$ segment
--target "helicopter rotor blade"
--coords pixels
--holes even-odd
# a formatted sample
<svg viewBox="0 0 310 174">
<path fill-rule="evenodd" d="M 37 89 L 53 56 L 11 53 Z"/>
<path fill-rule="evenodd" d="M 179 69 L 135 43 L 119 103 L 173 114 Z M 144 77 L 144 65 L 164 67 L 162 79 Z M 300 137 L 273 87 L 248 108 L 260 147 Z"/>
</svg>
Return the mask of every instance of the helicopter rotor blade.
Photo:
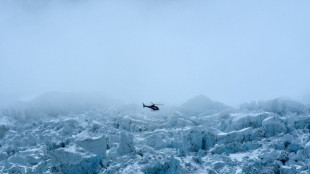
<svg viewBox="0 0 310 174">
<path fill-rule="evenodd" d="M 151 104 L 156 105 L 165 105 L 163 104 L 155 104 L 151 102 L 150 101 Z"/>
</svg>

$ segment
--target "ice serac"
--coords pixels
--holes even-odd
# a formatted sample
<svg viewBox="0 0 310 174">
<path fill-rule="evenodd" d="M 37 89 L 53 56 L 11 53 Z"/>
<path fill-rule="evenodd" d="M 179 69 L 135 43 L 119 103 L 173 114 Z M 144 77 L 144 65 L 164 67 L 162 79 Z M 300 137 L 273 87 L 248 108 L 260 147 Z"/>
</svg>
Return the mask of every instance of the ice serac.
<svg viewBox="0 0 310 174">
<path fill-rule="evenodd" d="M 74 174 L 78 173 L 85 174 L 92 174 L 96 173 L 96 170 L 100 162 L 100 157 L 94 154 L 90 153 L 87 152 L 80 148 L 76 146 L 70 146 L 70 147 L 55 149 L 57 150 L 52 150 L 50 153 L 51 160 L 54 167 L 53 167 L 56 172 L 62 172 L 66 174 Z"/>
<path fill-rule="evenodd" d="M 217 134 L 217 143 L 221 144 L 225 144 L 234 142 L 238 142 L 240 143 L 251 140 L 251 136 L 253 131 L 253 128 L 249 127 L 241 130 L 236 131 L 232 131 L 228 133 L 221 133 Z"/>
<path fill-rule="evenodd" d="M 186 173 L 185 171 L 180 164 L 180 162 L 176 159 L 174 157 L 170 157 L 163 163 L 161 163 L 157 161 L 154 166 L 152 166 L 148 167 L 143 170 L 145 174 L 179 174 Z"/>
<path fill-rule="evenodd" d="M 262 125 L 265 131 L 265 135 L 269 137 L 269 136 L 273 136 L 279 133 L 286 133 L 287 131 L 287 129 L 285 125 L 280 119 L 278 116 L 273 116 L 269 117 L 263 120 Z"/>
<path fill-rule="evenodd" d="M 0 125 L 0 139 L 3 138 L 8 129 L 5 125 Z"/>
<path fill-rule="evenodd" d="M 171 116 L 168 118 L 168 122 L 165 124 L 165 128 L 178 127 L 178 128 L 187 127 L 192 127 L 194 124 L 190 121 L 180 117 L 180 116 L 173 115 L 175 116 Z"/>
<path fill-rule="evenodd" d="M 294 117 L 290 119 L 287 120 L 290 125 L 290 126 L 300 129 L 310 129 L 310 118 L 307 114 L 307 116 L 302 116 Z"/>
<path fill-rule="evenodd" d="M 273 112 L 282 115 L 290 113 L 294 113 L 301 114 L 305 113 L 308 111 L 306 106 L 303 104 L 293 100 L 285 98 L 281 97 L 283 98 L 277 98 L 272 100 L 266 101 L 262 101 L 258 102 L 258 109 L 260 109 L 269 112 Z"/>
<path fill-rule="evenodd" d="M 76 137 L 76 144 L 83 148 L 87 151 L 95 154 L 101 157 L 101 158 L 105 158 L 106 156 L 106 152 L 107 146 L 106 137 L 104 136 L 97 137 L 85 136 L 81 135 L 80 137 L 79 135 L 77 139 Z"/>
<path fill-rule="evenodd" d="M 233 130 L 240 130 L 248 127 L 257 128 L 262 126 L 262 121 L 270 115 L 270 113 L 243 113 L 245 114 L 240 113 L 238 114 L 231 114 L 231 119 L 225 120 L 227 122 L 226 125 L 227 125 L 226 129 L 224 127 L 224 130 L 228 130 L 228 131 Z M 229 124 L 229 128 L 228 126 Z"/>
<path fill-rule="evenodd" d="M 310 157 L 310 140 L 305 146 L 305 153 L 309 159 Z"/>
<path fill-rule="evenodd" d="M 204 150 L 208 150 L 213 147 L 216 143 L 217 139 L 217 136 L 215 132 L 213 131 L 207 130 L 209 131 L 205 132 L 202 142 L 203 143 L 202 147 Z"/>
<path fill-rule="evenodd" d="M 149 135 L 146 139 L 146 143 L 147 145 L 158 149 L 167 147 L 167 142 L 158 134 L 153 134 Z"/>
<path fill-rule="evenodd" d="M 12 154 L 12 153 L 9 154 L 5 152 L 2 152 L 3 157 L 5 157 L 4 160 L 5 164 L 3 170 L 0 170 L 1 172 L 0 173 L 43 173 L 47 170 L 44 159 L 46 155 L 43 148 L 41 147 L 37 147 L 35 148 L 29 148 Z M 0 162 L 1 160 L 1 152 L 0 154 Z"/>
<path fill-rule="evenodd" d="M 133 135 L 129 133 L 121 132 L 120 137 L 120 142 L 119 146 L 117 150 L 118 154 L 123 155 L 130 153 L 135 152 L 134 144 L 133 139 Z"/>
<path fill-rule="evenodd" d="M 203 143 L 204 131 L 202 127 L 198 127 L 200 128 L 195 128 L 189 129 L 184 132 L 183 141 L 185 148 L 189 150 L 190 151 L 198 152 L 203 147 Z"/>
<path fill-rule="evenodd" d="M 0 117 L 0 129 L 3 135 L 0 139 L 0 173 L 90 173 L 106 174 L 113 173 L 119 174 L 126 173 L 172 174 L 195 173 L 296 173 L 306 174 L 310 173 L 310 114 L 306 112 L 292 112 L 291 106 L 281 107 L 268 106 L 266 110 L 258 108 L 257 102 L 253 111 L 245 110 L 226 112 L 218 111 L 214 113 L 208 112 L 208 108 L 200 113 L 195 114 L 179 110 L 175 113 L 170 114 L 159 112 L 144 111 L 133 114 L 112 111 L 102 112 L 97 110 L 80 114 L 60 115 L 52 119 L 32 119 L 25 121 L 10 117 L 4 119 Z"/>
</svg>

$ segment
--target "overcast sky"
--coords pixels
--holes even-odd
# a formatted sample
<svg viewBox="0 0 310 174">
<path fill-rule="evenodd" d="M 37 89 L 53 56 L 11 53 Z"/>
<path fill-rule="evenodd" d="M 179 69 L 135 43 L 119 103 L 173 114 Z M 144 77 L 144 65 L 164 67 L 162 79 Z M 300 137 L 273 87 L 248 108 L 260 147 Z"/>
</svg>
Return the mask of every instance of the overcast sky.
<svg viewBox="0 0 310 174">
<path fill-rule="evenodd" d="M 295 1 L 287 0 L 228 1 L 170 0 L 115 0 L 111 1 L 89 0 L 0 0 L 0 97 L 33 95 L 49 91 L 68 91 L 79 92 L 98 91 L 108 96 L 130 102 L 152 101 L 179 104 L 192 97 L 201 94 L 230 105 L 237 105 L 243 102 L 286 96 L 299 99 L 310 92 L 310 1 L 306 0 Z"/>
</svg>

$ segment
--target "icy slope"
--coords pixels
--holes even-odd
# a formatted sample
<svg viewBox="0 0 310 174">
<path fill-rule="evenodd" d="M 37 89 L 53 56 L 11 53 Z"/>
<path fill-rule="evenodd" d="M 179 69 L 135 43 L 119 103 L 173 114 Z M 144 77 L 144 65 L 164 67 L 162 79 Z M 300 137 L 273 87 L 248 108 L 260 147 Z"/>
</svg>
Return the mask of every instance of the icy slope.
<svg viewBox="0 0 310 174">
<path fill-rule="evenodd" d="M 122 111 L 108 110 L 101 111 L 97 110 L 86 111 L 82 114 L 68 114 L 50 118 L 35 118 L 13 117 L 7 112 L 2 112 L 0 119 L 0 173 L 130 173 L 134 174 L 139 173 L 245 173 L 310 173 L 310 114 L 305 110 L 301 112 L 295 110 L 288 110 L 284 113 L 258 110 L 234 112 L 222 112 L 207 114 L 188 115 L 178 111 L 172 113 L 140 111 L 135 113 Z M 288 102 L 287 108 L 291 107 Z"/>
</svg>

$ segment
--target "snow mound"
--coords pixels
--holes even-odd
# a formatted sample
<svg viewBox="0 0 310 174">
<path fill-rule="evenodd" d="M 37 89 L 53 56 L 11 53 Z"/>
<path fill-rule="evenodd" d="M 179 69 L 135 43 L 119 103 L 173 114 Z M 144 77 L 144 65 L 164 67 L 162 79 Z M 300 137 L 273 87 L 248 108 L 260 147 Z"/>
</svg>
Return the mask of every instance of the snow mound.
<svg viewBox="0 0 310 174">
<path fill-rule="evenodd" d="M 180 106 L 180 110 L 186 113 L 191 114 L 212 113 L 223 112 L 232 110 L 232 108 L 224 104 L 219 102 L 213 101 L 205 96 L 204 95 L 200 95 L 198 96 L 193 98 L 186 102 Z"/>
</svg>

